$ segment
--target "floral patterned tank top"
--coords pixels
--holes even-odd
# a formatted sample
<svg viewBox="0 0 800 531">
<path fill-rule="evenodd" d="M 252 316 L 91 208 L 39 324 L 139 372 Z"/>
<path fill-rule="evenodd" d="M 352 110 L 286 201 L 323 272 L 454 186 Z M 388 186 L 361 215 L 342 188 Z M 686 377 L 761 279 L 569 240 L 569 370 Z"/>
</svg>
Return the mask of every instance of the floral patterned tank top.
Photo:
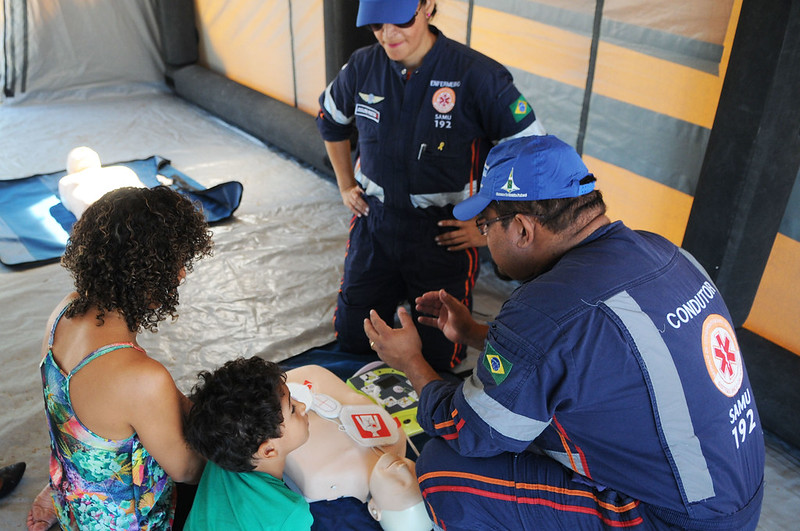
<svg viewBox="0 0 800 531">
<path fill-rule="evenodd" d="M 52 352 L 54 334 L 57 325 L 66 310 L 68 304 L 57 317 L 49 334 L 48 350 L 40 364 L 45 404 L 51 442 L 50 475 L 56 511 L 61 528 L 72 530 L 166 530 L 171 529 L 175 504 L 175 489 L 171 479 L 140 442 L 136 433 L 123 440 L 111 440 L 96 435 L 81 423 L 73 410 L 70 397 L 70 380 L 79 370 L 96 358 L 122 348 L 140 348 L 131 343 L 111 344 L 90 353 L 68 374 L 64 373 L 55 361 Z"/>
</svg>

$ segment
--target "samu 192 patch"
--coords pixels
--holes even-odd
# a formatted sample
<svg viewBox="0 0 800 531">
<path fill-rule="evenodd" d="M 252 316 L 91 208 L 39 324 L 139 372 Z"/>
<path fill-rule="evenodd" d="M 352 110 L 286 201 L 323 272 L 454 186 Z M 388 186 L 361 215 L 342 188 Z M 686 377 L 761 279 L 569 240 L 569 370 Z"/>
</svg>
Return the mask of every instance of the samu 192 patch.
<svg viewBox="0 0 800 531">
<path fill-rule="evenodd" d="M 509 106 L 515 121 L 519 122 L 531 112 L 532 110 L 530 105 L 521 94 L 518 99 Z"/>
<path fill-rule="evenodd" d="M 497 385 L 503 382 L 509 374 L 512 368 L 513 364 L 494 349 L 491 344 L 487 344 L 483 359 L 483 364 Z"/>
</svg>

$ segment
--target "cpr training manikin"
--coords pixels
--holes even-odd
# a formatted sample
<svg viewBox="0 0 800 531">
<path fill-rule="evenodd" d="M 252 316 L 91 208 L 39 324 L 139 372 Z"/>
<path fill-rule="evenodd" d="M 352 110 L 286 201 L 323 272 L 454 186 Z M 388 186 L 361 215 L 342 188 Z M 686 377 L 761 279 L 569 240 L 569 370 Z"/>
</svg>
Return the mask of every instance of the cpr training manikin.
<svg viewBox="0 0 800 531">
<path fill-rule="evenodd" d="M 330 500 L 350 496 L 367 503 L 371 516 L 378 521 L 384 531 L 428 531 L 433 527 L 420 493 L 413 461 L 406 458 L 406 436 L 387 412 L 368 398 L 350 388 L 333 373 L 319 366 L 311 365 L 287 371 L 287 381 L 292 397 L 306 405 L 309 419 L 309 439 L 304 445 L 290 453 L 287 458 L 285 474 L 308 501 Z"/>
</svg>

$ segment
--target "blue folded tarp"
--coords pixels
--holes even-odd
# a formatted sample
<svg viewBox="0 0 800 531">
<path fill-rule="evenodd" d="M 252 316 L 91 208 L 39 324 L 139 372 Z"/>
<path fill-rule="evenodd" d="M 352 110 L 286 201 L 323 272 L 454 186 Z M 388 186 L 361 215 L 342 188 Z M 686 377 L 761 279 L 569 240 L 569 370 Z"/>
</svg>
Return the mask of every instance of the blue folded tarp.
<svg viewBox="0 0 800 531">
<path fill-rule="evenodd" d="M 64 250 L 70 230 L 76 219 L 61 203 L 58 193 L 58 181 L 66 175 L 65 171 L 16 179 L 0 181 L 0 261 L 8 266 L 52 261 L 60 257 Z M 207 189 L 170 165 L 170 161 L 158 156 L 153 156 L 147 159 L 116 163 L 133 169 L 146 186 L 153 187 L 161 185 L 156 176 L 160 174 L 174 181 L 172 187 L 201 205 L 209 223 L 220 221 L 230 217 L 239 205 L 243 190 L 241 183 L 234 181 L 223 183 Z"/>
</svg>

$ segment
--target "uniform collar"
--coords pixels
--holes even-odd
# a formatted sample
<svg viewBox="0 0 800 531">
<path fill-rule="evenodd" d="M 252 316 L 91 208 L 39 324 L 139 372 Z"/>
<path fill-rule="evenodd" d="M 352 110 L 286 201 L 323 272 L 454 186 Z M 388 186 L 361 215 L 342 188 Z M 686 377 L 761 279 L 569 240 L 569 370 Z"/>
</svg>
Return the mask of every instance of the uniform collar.
<svg viewBox="0 0 800 531">
<path fill-rule="evenodd" d="M 435 63 L 444 45 L 444 41 L 447 40 L 441 31 L 435 25 L 429 25 L 429 30 L 436 35 L 436 39 L 432 47 L 424 57 L 423 61 L 419 68 L 416 69 L 415 72 L 423 72 L 431 67 L 431 65 Z M 406 79 L 407 73 L 406 67 L 400 62 L 389 60 L 392 69 L 397 75 L 403 79 Z"/>
<path fill-rule="evenodd" d="M 600 227 L 574 247 L 579 247 L 585 245 L 602 238 L 612 233 L 615 233 L 626 228 L 623 223 L 624 222 L 618 220 L 607 224 Z"/>
</svg>

